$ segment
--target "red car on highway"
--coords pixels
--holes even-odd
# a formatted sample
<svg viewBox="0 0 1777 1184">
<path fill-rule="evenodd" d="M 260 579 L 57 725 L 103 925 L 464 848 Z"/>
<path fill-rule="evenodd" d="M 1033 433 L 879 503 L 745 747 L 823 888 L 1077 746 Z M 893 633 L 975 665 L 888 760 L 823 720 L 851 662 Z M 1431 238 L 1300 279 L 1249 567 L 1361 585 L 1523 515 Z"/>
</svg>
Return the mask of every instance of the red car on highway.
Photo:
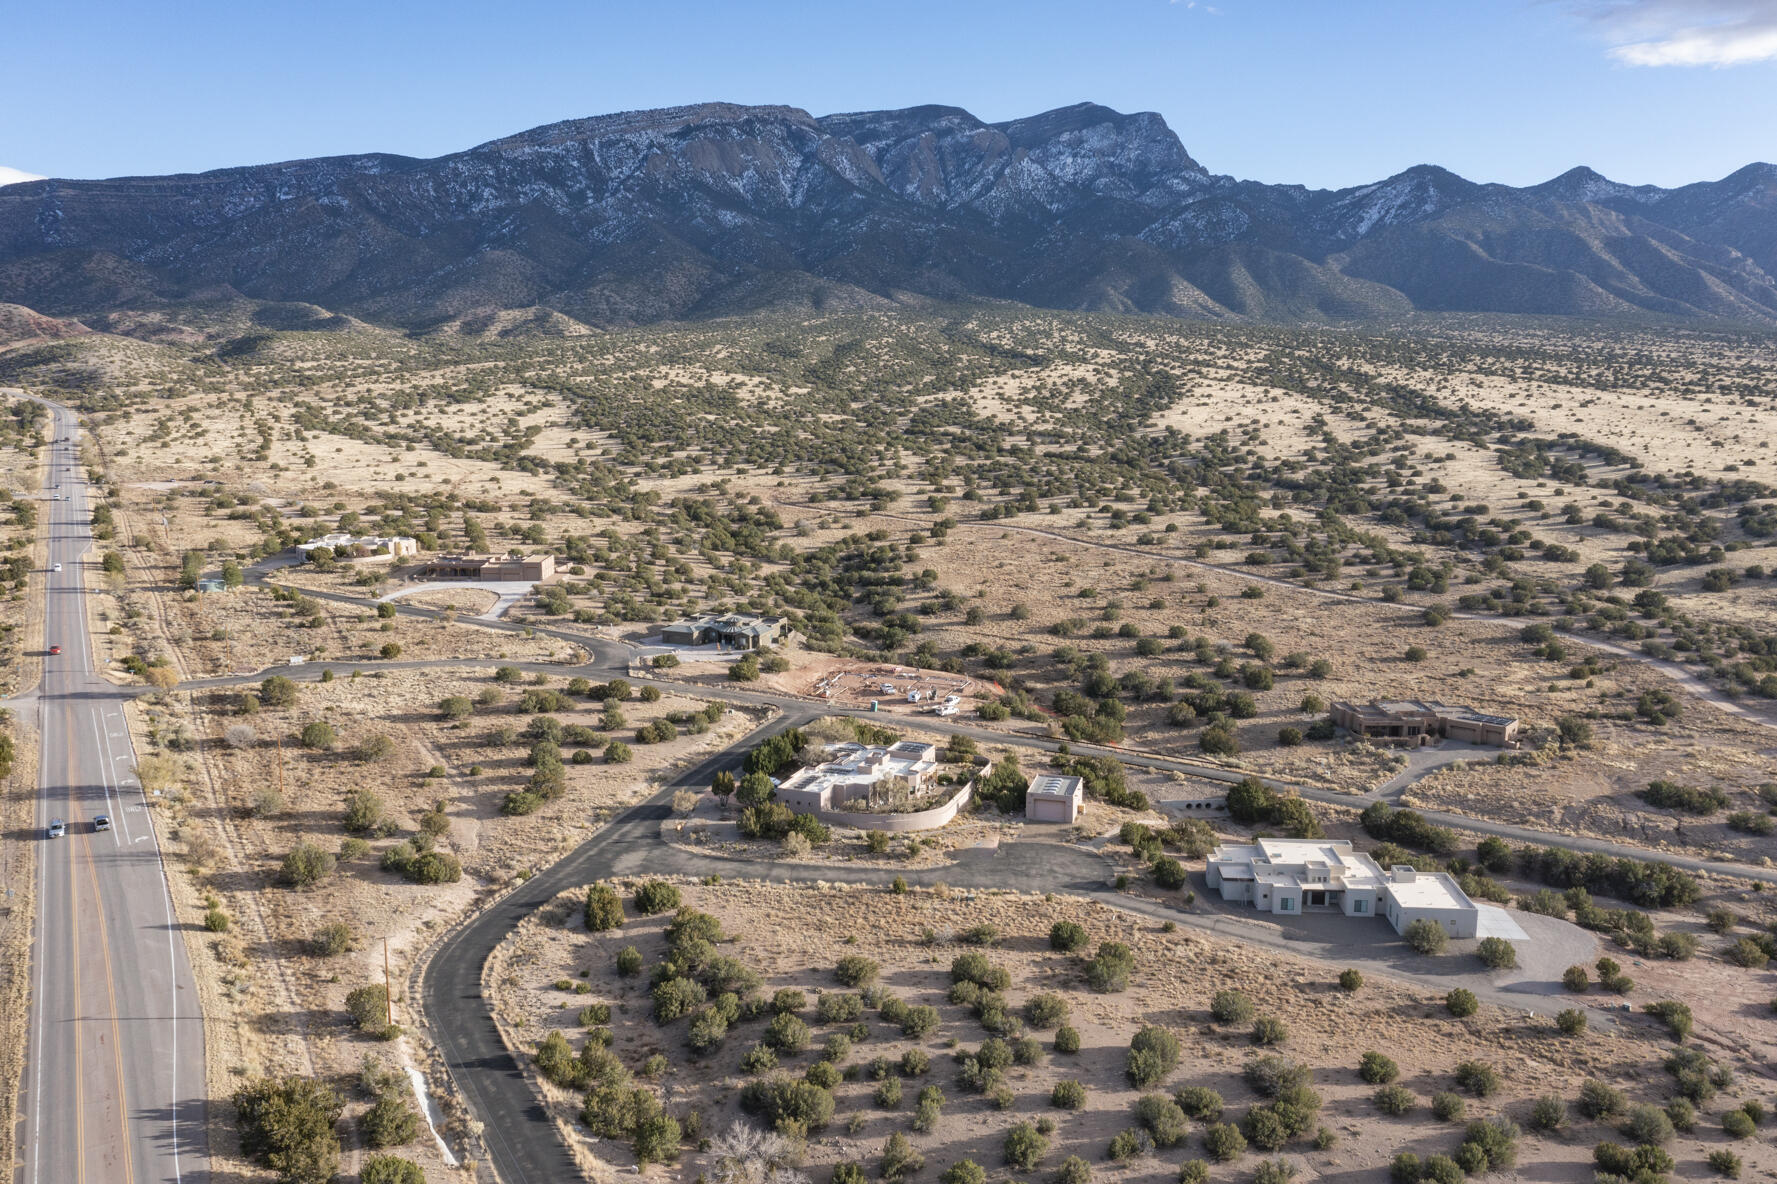
<svg viewBox="0 0 1777 1184">
<path fill-rule="evenodd" d="M 48 650 L 49 655 L 59 655 L 61 652 L 61 645 L 51 645 Z"/>
</svg>

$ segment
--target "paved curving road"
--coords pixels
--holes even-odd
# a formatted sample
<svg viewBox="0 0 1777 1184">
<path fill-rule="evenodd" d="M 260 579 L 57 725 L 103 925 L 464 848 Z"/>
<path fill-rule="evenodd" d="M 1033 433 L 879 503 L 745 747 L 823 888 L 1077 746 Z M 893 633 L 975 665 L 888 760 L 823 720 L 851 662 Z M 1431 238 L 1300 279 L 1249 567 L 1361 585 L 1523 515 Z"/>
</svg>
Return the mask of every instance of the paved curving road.
<svg viewBox="0 0 1777 1184">
<path fill-rule="evenodd" d="M 84 493 L 70 445 L 57 444 L 51 493 L 69 492 L 71 500 L 50 502 L 51 560 L 65 569 L 48 577 L 47 640 L 65 651 L 48 659 L 38 700 L 44 745 L 39 824 L 54 816 L 68 820 L 69 837 L 42 843 L 30 1045 L 22 1099 L 21 1182 L 208 1179 L 201 1023 L 146 804 L 128 771 L 133 758 L 122 719 L 122 702 L 140 691 L 115 688 L 93 674 L 78 569 L 90 542 Z M 708 758 L 448 936 L 428 964 L 420 986 L 422 1009 L 451 1074 L 480 1120 L 494 1169 L 505 1184 L 541 1184 L 580 1176 L 487 1012 L 479 976 L 487 958 L 518 921 L 564 889 L 611 876 L 710 872 L 786 878 L 774 863 L 715 859 L 666 846 L 658 836 L 674 788 L 699 788 L 766 734 L 835 711 L 829 706 L 737 687 L 680 687 L 667 679 L 627 677 L 716 699 L 781 709 L 784 714 L 729 749 Z M 1173 910 L 1110 893 L 1103 859 L 1087 849 L 1041 840 L 963 853 L 951 868 L 903 873 L 914 884 L 943 879 L 956 886 L 1070 891 L 1156 914 Z M 534 631 L 582 645 L 594 655 L 586 666 L 515 663 L 559 675 L 627 676 L 629 646 L 543 626 Z M 1532 842 L 1647 857 L 1642 849 L 1532 831 L 1460 816 L 1427 814 L 1436 822 Z M 1312 954 L 1303 941 L 1234 917 L 1184 915 L 1179 923 Z M 919 726 L 1002 744 L 1054 751 L 1057 742 L 923 717 Z M 1127 764 L 1231 781 L 1242 775 L 1184 760 L 1104 748 Z M 1664 856 L 1668 862 L 1777 882 L 1777 871 Z M 1419 977 L 1381 955 L 1340 948 L 1343 961 Z M 875 882 L 890 874 L 880 870 L 835 868 L 821 870 L 822 879 Z M 1315 799 L 1358 805 L 1369 799 L 1271 782 Z M 487 664 L 486 658 L 452 662 L 364 663 L 376 669 Z M 359 663 L 329 662 L 281 671 L 301 679 Z M 180 688 L 194 691 L 241 684 L 251 677 L 194 680 Z M 54 404 L 58 439 L 73 437 L 73 415 Z M 112 832 L 94 833 L 89 821 L 104 812 L 117 822 Z M 367 605 L 364 597 L 311 592 L 320 598 Z M 435 611 L 401 605 L 403 615 L 438 616 Z M 502 621 L 476 624 L 516 631 L 528 627 Z M 261 583 L 272 562 L 248 573 Z"/>
<path fill-rule="evenodd" d="M 40 721 L 41 754 L 36 829 L 11 839 L 39 843 L 36 925 L 32 953 L 29 1033 L 20 1099 L 17 1184 L 137 1184 L 209 1180 L 203 1028 L 191 970 L 174 916 L 153 821 L 133 772 L 135 758 L 122 711 L 129 696 L 94 673 L 81 575 L 91 540 L 85 482 L 78 470 L 74 415 L 52 404 L 56 441 L 45 502 L 51 570 L 46 576 L 45 646 L 60 645 L 62 653 L 45 656 L 42 681 L 33 696 Z M 66 837 L 46 838 L 52 817 L 66 821 Z M 111 830 L 95 831 L 94 818 L 109 816 Z"/>
<path fill-rule="evenodd" d="M 421 1005 L 430 1033 L 473 1114 L 484 1124 L 483 1139 L 501 1184 L 550 1184 L 583 1178 L 496 1027 L 482 991 L 482 970 L 489 956 L 519 922 L 565 890 L 615 876 L 720 874 L 782 879 L 807 878 L 806 869 L 788 870 L 766 861 L 705 857 L 667 845 L 660 838 L 660 824 L 670 815 L 670 796 L 680 788 L 706 789 L 717 770 L 735 768 L 743 754 L 772 733 L 808 723 L 824 712 L 804 703 L 681 773 L 652 798 L 630 809 L 560 861 L 530 879 L 449 935 L 433 953 L 420 983 Z M 913 885 L 945 881 L 956 886 L 1011 887 L 1086 893 L 1105 890 L 1108 868 L 1096 852 L 1052 843 L 1028 843 L 962 854 L 963 865 L 900 872 Z M 829 881 L 886 882 L 893 870 L 822 867 L 818 878 Z"/>
<path fill-rule="evenodd" d="M 568 888 L 610 875 L 617 866 L 653 871 L 671 850 L 659 841 L 659 825 L 667 813 L 671 788 L 626 812 L 562 860 L 534 876 L 452 933 L 430 958 L 421 986 L 421 1004 L 428 1026 L 453 1079 L 484 1126 L 483 1138 L 502 1184 L 551 1184 L 582 1179 L 582 1174 L 559 1139 L 497 1029 L 482 993 L 481 972 L 487 959 L 518 922 Z M 674 784 L 706 786 L 716 771 L 733 765 L 736 752 L 754 745 L 777 730 L 813 718 L 809 713 L 770 722 L 684 773 Z"/>
<path fill-rule="evenodd" d="M 621 643 L 595 639 L 595 661 L 576 666 L 544 662 L 503 662 L 489 658 L 406 661 L 323 661 L 297 667 L 271 668 L 252 674 L 190 680 L 179 685 L 181 691 L 201 692 L 254 684 L 270 674 L 282 674 L 299 681 L 319 679 L 323 671 L 477 668 L 509 664 L 523 671 L 559 677 L 583 676 L 595 680 L 623 677 L 633 684 L 653 684 L 661 689 L 739 705 L 830 715 L 851 715 L 892 726 L 898 724 L 947 735 L 963 735 L 981 743 L 1053 753 L 1066 745 L 1074 754 L 1113 756 L 1126 766 L 1185 775 L 1229 785 L 1255 775 L 1185 757 L 1172 757 L 1131 749 L 1057 740 L 1024 732 L 1004 731 L 927 715 L 912 717 L 871 713 L 866 710 L 816 702 L 785 694 L 726 685 L 693 684 L 629 673 L 626 662 L 605 652 L 621 650 Z M 1777 867 L 1688 855 L 1594 837 L 1547 831 L 1463 814 L 1413 807 L 1426 820 L 1461 831 L 1492 836 L 1534 846 L 1667 863 L 1678 868 L 1777 884 Z M 1404 788 L 1435 765 L 1475 755 L 1466 748 L 1417 750 L 1421 764 L 1368 793 L 1342 792 L 1270 777 L 1255 778 L 1274 790 L 1324 804 L 1359 809 L 1379 800 L 1393 805 Z"/>
<path fill-rule="evenodd" d="M 804 703 L 688 769 L 648 800 L 630 809 L 559 861 L 444 938 L 421 974 L 420 1003 L 428 1029 L 474 1116 L 481 1121 L 490 1165 L 501 1184 L 543 1184 L 583 1178 L 521 1067 L 496 1028 L 482 989 L 482 971 L 488 958 L 519 922 L 563 891 L 599 880 L 670 874 L 873 884 L 885 888 L 897 873 L 912 885 L 1041 893 L 1052 891 L 1093 898 L 1116 908 L 1234 940 L 1409 981 L 1439 991 L 1465 985 L 1490 1004 L 1552 1013 L 1568 1001 L 1553 978 L 1558 971 L 1504 977 L 1477 972 L 1467 959 L 1426 959 L 1409 951 L 1388 928 L 1374 920 L 1319 916 L 1310 924 L 1291 924 L 1218 903 L 1197 875 L 1198 905 L 1148 899 L 1113 890 L 1113 866 L 1095 850 L 1061 840 L 1068 827 L 1027 825 L 1020 840 L 955 851 L 950 865 L 922 869 L 783 865 L 770 860 L 699 853 L 664 843 L 659 829 L 670 814 L 670 797 L 679 789 L 705 790 L 716 771 L 735 768 L 743 753 L 774 732 L 808 723 L 823 711 Z M 1526 916 L 1559 949 L 1558 964 L 1590 958 L 1596 939 L 1566 922 Z"/>
</svg>

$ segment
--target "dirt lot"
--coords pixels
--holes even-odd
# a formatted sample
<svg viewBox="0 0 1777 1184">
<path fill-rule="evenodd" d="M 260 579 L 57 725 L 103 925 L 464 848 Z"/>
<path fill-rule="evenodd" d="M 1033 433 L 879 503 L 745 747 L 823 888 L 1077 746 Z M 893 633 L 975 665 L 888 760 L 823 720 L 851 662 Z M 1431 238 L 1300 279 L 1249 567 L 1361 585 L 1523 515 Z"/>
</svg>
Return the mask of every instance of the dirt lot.
<svg viewBox="0 0 1777 1184">
<path fill-rule="evenodd" d="M 1206 1009 L 1215 990 L 1234 987 L 1289 1029 L 1276 1053 L 1312 1067 L 1330 1147 L 1291 1142 L 1283 1154 L 1311 1179 L 1375 1179 L 1399 1149 L 1448 1153 L 1460 1139 L 1461 1127 L 1433 1119 L 1425 1107 L 1433 1092 L 1456 1090 L 1451 1067 L 1472 1058 L 1495 1066 L 1503 1086 L 1490 1098 L 1465 1097 L 1468 1117 L 1504 1114 L 1522 1123 L 1530 1100 L 1545 1093 L 1571 1099 L 1586 1077 L 1603 1076 L 1626 1085 L 1633 1100 L 1664 1100 L 1670 1081 L 1657 1065 L 1671 1045 L 1640 1020 L 1578 1038 L 1563 1037 L 1546 1021 L 1488 1007 L 1468 1021 L 1449 1018 L 1437 996 L 1401 983 L 1371 979 L 1354 995 L 1333 983 L 1339 969 L 1155 925 L 1099 905 L 1018 895 L 884 894 L 877 890 L 728 882 L 718 886 L 680 885 L 685 904 L 715 914 L 729 940 L 720 948 L 763 974 L 765 996 L 784 987 L 804 992 L 814 1048 L 845 1025 L 821 1024 L 810 1008 L 824 992 L 842 991 L 831 970 L 840 957 L 858 953 L 881 964 L 881 986 L 909 1004 L 936 1005 L 942 1021 L 931 1037 L 911 1041 L 865 1012 L 868 1039 L 842 1057 L 835 1118 L 807 1144 L 806 1163 L 817 1179 L 836 1162 L 858 1161 L 871 1173 L 891 1132 L 906 1132 L 915 1094 L 930 1082 L 947 1098 L 935 1127 L 910 1136 L 932 1172 L 965 1157 L 1000 1172 L 1002 1138 L 1015 1121 L 1047 1117 L 1057 1124 L 1039 1168 L 1049 1173 L 1069 1154 L 1088 1160 L 1095 1178 L 1173 1180 L 1179 1159 L 1201 1156 L 1199 1121 L 1179 1146 L 1142 1153 L 1123 1166 L 1105 1158 L 1112 1136 L 1135 1125 L 1130 1111 L 1139 1094 L 1122 1075 L 1129 1038 L 1144 1023 L 1169 1028 L 1182 1044 L 1181 1066 L 1156 1089 L 1209 1086 L 1226 1099 L 1229 1120 L 1261 1101 L 1241 1075 L 1260 1056 L 1243 1025 L 1215 1025 Z M 507 1041 L 523 1051 L 558 1029 L 577 1046 L 584 1036 L 575 1015 L 587 1002 L 608 1002 L 616 1015 L 613 1049 L 631 1069 L 660 1053 L 664 1070 L 641 1082 L 684 1119 L 696 1111 L 706 1137 L 748 1120 L 739 1106 L 740 1058 L 761 1032 L 744 1021 L 708 1056 L 687 1053 L 683 1020 L 660 1027 L 649 1021 L 646 976 L 624 979 L 613 970 L 617 950 L 634 944 L 650 965 L 663 956 L 663 917 L 633 919 L 617 931 L 589 935 L 580 923 L 578 894 L 567 894 L 521 927 L 491 962 L 486 979 Z M 1007 1000 L 1015 1009 L 1040 991 L 1062 996 L 1082 1041 L 1078 1054 L 1058 1053 L 1044 1030 L 1038 1063 L 1009 1068 L 1010 1113 L 958 1084 L 949 1049 L 973 1050 L 988 1034 L 965 1008 L 947 1002 L 950 960 L 967 949 L 955 936 L 985 922 L 1000 931 L 999 945 L 981 952 L 1011 973 Z M 1135 984 L 1124 994 L 1095 994 L 1082 983 L 1080 957 L 1052 952 L 1045 938 L 1050 924 L 1063 919 L 1082 923 L 1093 941 L 1124 941 L 1136 954 Z M 1572 1134 L 1525 1137 L 1518 1159 L 1522 1179 L 1589 1181 L 1592 1143 L 1613 1133 L 1574 1114 Z M 622 1141 L 590 1139 L 576 1120 L 579 1098 L 539 1079 L 537 1085 L 592 1180 L 634 1163 Z M 1393 1057 L 1417 1104 L 1405 1118 L 1382 1117 L 1354 1069 L 1367 1048 Z M 906 1077 L 899 1105 L 879 1104 L 869 1067 L 877 1056 L 895 1061 L 915 1046 L 928 1052 L 930 1074 Z M 1700 1175 L 1702 1154 L 1723 1144 L 1710 1118 L 1671 1147 L 1684 1178 Z M 1051 1107 L 1050 1092 L 1064 1078 L 1087 1086 L 1085 1105 L 1074 1112 Z M 688 1147 L 670 1175 L 688 1177 L 713 1167 L 709 1155 Z M 780 1055 L 779 1070 L 799 1077 L 816 1054 Z M 1243 1167 L 1213 1169 L 1211 1179 L 1244 1178 L 1258 1154 L 1248 1151 Z M 1761 1172 L 1770 1150 L 1754 1142 L 1736 1147 Z M 1755 1076 L 1729 1094 L 1763 1094 Z"/>
<path fill-rule="evenodd" d="M 984 684 L 967 677 L 894 664 L 862 663 L 830 658 L 811 662 L 784 674 L 764 676 L 761 681 L 785 692 L 822 699 L 844 707 L 868 707 L 873 700 L 886 710 L 920 712 L 952 695 L 969 700 L 985 693 L 998 693 L 1002 688 L 990 682 Z"/>
</svg>

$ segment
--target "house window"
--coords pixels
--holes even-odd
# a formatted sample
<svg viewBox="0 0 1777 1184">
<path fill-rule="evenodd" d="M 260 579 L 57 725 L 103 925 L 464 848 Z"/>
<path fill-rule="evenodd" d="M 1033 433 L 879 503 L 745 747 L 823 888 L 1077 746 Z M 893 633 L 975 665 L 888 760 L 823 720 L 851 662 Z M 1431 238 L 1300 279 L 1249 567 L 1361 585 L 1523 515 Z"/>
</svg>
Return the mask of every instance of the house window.
<svg viewBox="0 0 1777 1184">
<path fill-rule="evenodd" d="M 1287 898 L 1280 898 L 1278 905 L 1280 911 L 1292 911 L 1294 907 L 1294 899 L 1285 897 Z"/>
<path fill-rule="evenodd" d="M 1367 913 L 1367 901 L 1359 899 L 1354 901 L 1352 910 L 1354 914 L 1362 914 Z"/>
</svg>

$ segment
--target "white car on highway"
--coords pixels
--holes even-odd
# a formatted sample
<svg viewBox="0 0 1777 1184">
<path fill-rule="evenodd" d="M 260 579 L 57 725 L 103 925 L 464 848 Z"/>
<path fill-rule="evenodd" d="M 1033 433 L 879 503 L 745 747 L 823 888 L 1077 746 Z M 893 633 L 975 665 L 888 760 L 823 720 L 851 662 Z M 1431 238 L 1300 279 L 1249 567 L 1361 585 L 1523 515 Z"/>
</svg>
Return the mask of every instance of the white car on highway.
<svg viewBox="0 0 1777 1184">
<path fill-rule="evenodd" d="M 48 828 L 48 837 L 52 839 L 64 837 L 66 828 L 64 822 L 59 818 L 52 818 Z"/>
<path fill-rule="evenodd" d="M 55 563 L 52 568 L 52 571 L 57 572 L 62 571 L 63 565 L 60 563 Z"/>
</svg>

